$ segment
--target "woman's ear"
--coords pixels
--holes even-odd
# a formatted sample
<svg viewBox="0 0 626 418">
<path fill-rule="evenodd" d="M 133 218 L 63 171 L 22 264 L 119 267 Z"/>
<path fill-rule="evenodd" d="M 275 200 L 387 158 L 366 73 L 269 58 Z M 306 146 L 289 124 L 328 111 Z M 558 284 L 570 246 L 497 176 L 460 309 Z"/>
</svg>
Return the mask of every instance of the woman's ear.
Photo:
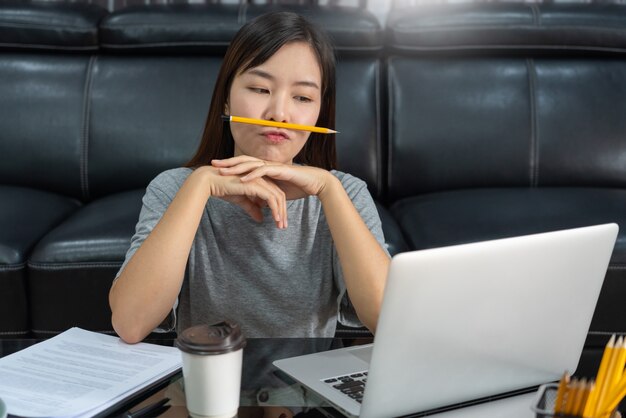
<svg viewBox="0 0 626 418">
<path fill-rule="evenodd" d="M 227 101 L 224 105 L 224 115 L 229 115 L 229 108 L 228 103 Z"/>
</svg>

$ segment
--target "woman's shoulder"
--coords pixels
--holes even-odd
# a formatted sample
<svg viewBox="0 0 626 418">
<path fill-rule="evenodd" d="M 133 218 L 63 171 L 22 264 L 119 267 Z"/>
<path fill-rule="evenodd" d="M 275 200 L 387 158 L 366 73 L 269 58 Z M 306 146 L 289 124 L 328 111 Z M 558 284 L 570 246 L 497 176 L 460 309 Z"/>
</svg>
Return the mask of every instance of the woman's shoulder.
<svg viewBox="0 0 626 418">
<path fill-rule="evenodd" d="M 176 193 L 180 188 L 187 178 L 193 171 L 191 168 L 183 167 L 171 169 L 162 172 L 155 177 L 149 184 L 148 188 L 154 188 L 166 193 L 171 192 Z"/>
<path fill-rule="evenodd" d="M 350 196 L 351 192 L 357 192 L 367 188 L 367 184 L 361 179 L 351 174 L 334 169 L 330 171 L 342 184 L 344 188 Z"/>
</svg>

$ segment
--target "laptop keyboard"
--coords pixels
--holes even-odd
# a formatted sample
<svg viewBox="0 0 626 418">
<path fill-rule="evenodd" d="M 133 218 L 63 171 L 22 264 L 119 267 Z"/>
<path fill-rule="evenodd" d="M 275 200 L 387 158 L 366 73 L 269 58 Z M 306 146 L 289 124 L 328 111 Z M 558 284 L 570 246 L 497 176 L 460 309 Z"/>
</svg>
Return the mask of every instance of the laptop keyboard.
<svg viewBox="0 0 626 418">
<path fill-rule="evenodd" d="M 354 373 L 347 375 L 330 378 L 322 379 L 322 381 L 359 403 L 362 403 L 363 394 L 365 389 L 365 385 L 367 380 L 367 371 L 361 371 L 363 372 Z"/>
</svg>

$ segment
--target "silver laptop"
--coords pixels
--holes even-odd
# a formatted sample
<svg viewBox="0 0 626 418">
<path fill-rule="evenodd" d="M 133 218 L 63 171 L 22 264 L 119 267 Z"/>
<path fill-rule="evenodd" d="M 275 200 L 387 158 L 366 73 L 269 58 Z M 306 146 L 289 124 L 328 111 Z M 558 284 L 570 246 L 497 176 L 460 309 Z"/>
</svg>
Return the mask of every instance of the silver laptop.
<svg viewBox="0 0 626 418">
<path fill-rule="evenodd" d="M 318 353 L 275 361 L 274 365 L 325 399 L 347 416 L 376 417 L 394 417 L 432 409 L 533 386 L 558 379 L 565 370 L 572 372 L 576 369 L 618 232 L 616 223 L 397 254 L 392 258 L 374 344 Z"/>
</svg>

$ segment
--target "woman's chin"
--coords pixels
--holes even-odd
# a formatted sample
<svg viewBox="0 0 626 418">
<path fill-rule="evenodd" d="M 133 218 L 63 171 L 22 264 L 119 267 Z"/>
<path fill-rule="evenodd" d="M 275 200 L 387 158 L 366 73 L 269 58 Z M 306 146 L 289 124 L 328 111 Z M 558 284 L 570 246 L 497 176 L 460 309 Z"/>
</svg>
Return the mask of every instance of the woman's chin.
<svg viewBox="0 0 626 418">
<path fill-rule="evenodd" d="M 277 155 L 272 153 L 264 154 L 266 153 L 261 153 L 257 155 L 250 155 L 252 156 L 259 159 L 270 162 L 278 163 L 282 164 L 291 165 L 293 160 L 292 158 L 289 158 L 282 155 Z"/>
</svg>

